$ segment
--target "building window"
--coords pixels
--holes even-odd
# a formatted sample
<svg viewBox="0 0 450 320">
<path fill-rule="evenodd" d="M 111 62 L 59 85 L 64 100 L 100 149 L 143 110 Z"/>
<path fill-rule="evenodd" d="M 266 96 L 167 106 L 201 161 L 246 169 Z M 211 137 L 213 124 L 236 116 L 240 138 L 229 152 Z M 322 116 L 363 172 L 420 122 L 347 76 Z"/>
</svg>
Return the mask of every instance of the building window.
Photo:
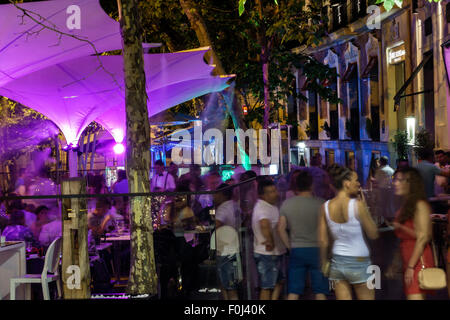
<svg viewBox="0 0 450 320">
<path fill-rule="evenodd" d="M 371 139 L 374 141 L 380 141 L 380 108 L 379 85 L 378 62 L 378 56 L 371 56 L 368 64 L 362 75 L 362 78 L 368 78 L 370 87 L 370 110 L 371 126 L 369 134 Z"/>
<path fill-rule="evenodd" d="M 352 0 L 351 2 L 352 18 L 352 22 L 358 20 L 358 19 L 363 17 L 366 16 L 367 5 L 367 1 L 365 0 Z"/>
<path fill-rule="evenodd" d="M 446 19 L 447 23 L 450 23 L 450 2 L 446 4 Z"/>
<path fill-rule="evenodd" d="M 325 164 L 326 168 L 329 168 L 331 165 L 335 163 L 335 153 L 333 149 L 328 149 L 326 150 L 325 151 Z"/>
<path fill-rule="evenodd" d="M 330 102 L 329 106 L 330 122 L 331 136 L 331 140 L 338 140 L 339 138 L 339 122 L 338 105 Z M 334 92 L 338 93 L 337 88 L 337 76 L 335 76 L 330 83 L 330 87 Z M 333 72 L 336 73 L 336 68 L 332 68 Z"/>
<path fill-rule="evenodd" d="M 310 159 L 313 159 L 316 154 L 319 154 L 319 148 L 310 148 Z"/>
<path fill-rule="evenodd" d="M 432 34 L 432 18 L 430 17 L 425 20 L 425 36 L 428 36 Z"/>
<path fill-rule="evenodd" d="M 348 100 L 350 115 L 350 120 L 348 124 L 349 127 L 347 129 L 349 135 L 350 133 L 351 140 L 356 140 L 356 141 L 360 139 L 359 130 L 359 120 L 360 116 L 359 105 L 359 80 L 357 68 L 357 63 L 349 63 L 346 71 L 343 77 L 343 81 L 347 83 L 348 94 L 349 102 Z"/>
<path fill-rule="evenodd" d="M 331 1 L 332 14 L 333 26 L 332 30 L 334 31 L 343 27 L 347 25 L 348 24 L 347 15 L 347 1 L 345 0 L 333 0 L 335 1 Z"/>
<path fill-rule="evenodd" d="M 317 93 L 313 91 L 308 91 L 309 116 L 309 123 L 310 131 L 309 136 L 310 140 L 317 140 L 318 138 L 318 121 L 319 123 L 318 114 L 318 104 Z"/>
<path fill-rule="evenodd" d="M 345 166 L 350 169 L 354 171 L 356 171 L 355 153 L 352 151 L 345 151 Z"/>
</svg>

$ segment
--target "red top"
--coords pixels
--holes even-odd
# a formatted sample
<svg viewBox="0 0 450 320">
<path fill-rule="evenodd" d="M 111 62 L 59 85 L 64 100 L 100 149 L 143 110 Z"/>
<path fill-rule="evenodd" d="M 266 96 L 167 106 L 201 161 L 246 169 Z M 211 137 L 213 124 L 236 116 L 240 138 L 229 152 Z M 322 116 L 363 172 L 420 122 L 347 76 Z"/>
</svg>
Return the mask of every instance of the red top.
<svg viewBox="0 0 450 320">
<path fill-rule="evenodd" d="M 403 272 L 405 272 L 408 266 L 409 261 L 413 253 L 416 241 L 416 238 L 411 235 L 405 231 L 401 229 L 396 229 L 395 232 L 396 236 L 401 240 L 400 245 L 400 249 L 402 258 L 403 266 Z M 415 266 L 413 280 L 410 286 L 407 287 L 404 282 L 404 291 L 406 295 L 415 294 L 421 294 L 429 293 L 432 291 L 420 289 L 418 279 L 418 274 L 422 267 L 422 263 L 420 257 Z M 427 244 L 422 255 L 425 267 L 434 267 L 434 263 L 433 256 L 430 244 Z M 412 218 L 403 223 L 402 225 L 413 230 L 415 230 Z M 396 219 L 398 221 L 398 214 Z"/>
</svg>

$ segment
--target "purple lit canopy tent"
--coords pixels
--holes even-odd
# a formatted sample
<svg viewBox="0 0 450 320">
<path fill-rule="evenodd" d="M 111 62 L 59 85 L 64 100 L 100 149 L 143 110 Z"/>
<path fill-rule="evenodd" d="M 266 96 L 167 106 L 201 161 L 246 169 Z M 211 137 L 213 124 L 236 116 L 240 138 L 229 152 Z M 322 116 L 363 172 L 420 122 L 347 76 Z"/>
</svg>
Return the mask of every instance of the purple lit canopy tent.
<svg viewBox="0 0 450 320">
<path fill-rule="evenodd" d="M 149 97 L 148 106 L 148 112 L 150 117 L 174 106 L 197 97 L 213 92 L 220 91 L 228 87 L 226 82 L 232 77 L 228 76 L 214 77 L 210 75 L 215 66 L 205 64 L 203 57 L 208 48 L 203 48 L 195 50 L 168 54 L 144 55 L 147 86 L 147 92 Z M 99 123 L 110 132 L 117 143 L 121 143 L 124 138 L 126 129 L 125 108 L 125 104 L 122 103 L 94 120 Z"/>
<path fill-rule="evenodd" d="M 99 4 L 99 0 L 57 0 L 17 4 L 22 10 L 13 5 L 0 5 L 0 95 L 16 101 L 45 115 L 57 125 L 63 133 L 68 145 L 77 145 L 82 132 L 92 121 L 96 120 L 107 129 L 118 144 L 122 141 L 126 132 L 125 115 L 123 56 L 102 56 L 94 54 L 122 48 L 119 23 L 108 17 Z M 176 53 L 144 55 L 147 86 L 149 116 L 154 115 L 173 106 L 207 93 L 220 91 L 226 88 L 230 76 L 215 77 L 211 75 L 214 66 L 207 65 L 202 58 L 208 47 Z M 144 44 L 144 49 L 156 45 Z"/>
<path fill-rule="evenodd" d="M 83 131 L 92 121 L 96 120 L 110 132 L 118 143 L 122 142 L 125 132 L 125 111 L 123 61 L 123 56 L 87 56 L 51 66 L 24 76 L 14 81 L 10 81 L 0 88 L 0 95 L 10 98 L 43 114 L 53 121 L 62 131 L 68 144 L 76 145 Z M 194 98 L 211 92 L 220 91 L 226 88 L 229 77 L 211 77 L 211 72 L 214 67 L 204 63 L 203 58 L 206 49 L 169 54 L 144 55 L 147 86 L 149 116 L 156 114 L 173 106 Z"/>
<path fill-rule="evenodd" d="M 17 4 L 17 6 L 26 10 L 27 17 L 23 11 L 11 4 L 0 5 L 0 86 L 29 73 L 72 59 L 89 55 L 122 48 L 119 23 L 108 16 L 101 7 L 98 0 L 57 0 Z M 44 28 L 42 24 L 49 28 Z"/>
</svg>

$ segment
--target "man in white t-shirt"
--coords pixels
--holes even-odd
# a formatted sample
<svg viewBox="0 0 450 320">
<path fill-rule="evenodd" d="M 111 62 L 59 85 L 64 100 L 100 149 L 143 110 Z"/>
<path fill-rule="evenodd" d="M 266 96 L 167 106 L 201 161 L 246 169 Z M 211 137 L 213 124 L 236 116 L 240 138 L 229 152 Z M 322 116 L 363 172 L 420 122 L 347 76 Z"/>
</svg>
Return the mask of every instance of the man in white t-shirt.
<svg viewBox="0 0 450 320">
<path fill-rule="evenodd" d="M 391 219 L 395 216 L 395 210 L 393 204 L 393 193 L 391 188 L 392 184 L 392 179 L 394 174 L 394 170 L 389 165 L 389 158 L 383 155 L 380 159 L 380 167 L 375 171 L 376 187 L 375 191 L 376 195 L 376 199 L 383 199 L 383 205 L 376 206 L 376 215 L 380 217 Z"/>
<path fill-rule="evenodd" d="M 273 181 L 267 180 L 263 180 L 258 182 L 258 194 L 259 198 L 253 210 L 252 219 L 252 228 L 254 236 L 254 256 L 258 272 L 260 284 L 260 300 L 277 300 L 281 292 L 284 281 L 284 276 L 282 270 L 282 259 L 286 249 L 279 236 L 277 229 L 280 214 L 277 205 L 279 201 L 279 193 Z"/>
<path fill-rule="evenodd" d="M 151 190 L 152 192 L 156 192 L 173 191 L 176 189 L 175 181 L 172 175 L 171 176 L 168 172 L 164 171 L 164 164 L 161 160 L 157 160 L 155 163 L 155 172 L 152 178 L 151 183 Z"/>
<path fill-rule="evenodd" d="M 58 212 L 59 211 L 55 208 L 50 210 L 52 211 L 48 213 L 49 216 L 52 221 L 42 226 L 41 231 L 39 235 L 39 242 L 44 246 L 49 246 L 53 240 L 54 240 L 58 237 L 62 237 L 62 224 L 61 217 Z"/>
<path fill-rule="evenodd" d="M 240 223 L 238 207 L 232 198 L 233 194 L 233 189 L 226 184 L 221 184 L 218 188 L 218 190 L 224 189 L 223 190 L 214 194 L 214 204 L 216 207 L 215 219 L 217 232 L 216 233 L 216 242 L 218 247 L 223 247 L 221 252 L 218 248 L 216 259 L 217 269 L 220 282 L 223 289 L 224 300 L 238 300 L 238 294 L 237 289 L 239 280 L 237 276 L 237 263 L 238 248 L 228 247 L 227 245 L 233 243 L 233 239 L 238 235 L 234 232 L 220 232 L 226 229 L 220 229 L 226 226 L 234 228 L 237 232 Z"/>
<path fill-rule="evenodd" d="M 239 228 L 238 213 L 238 207 L 233 199 L 233 189 L 229 188 L 227 184 L 223 183 L 217 188 L 218 190 L 228 188 L 220 192 L 214 193 L 214 204 L 217 208 L 215 214 L 216 228 L 226 225 L 233 227 L 237 230 Z"/>
</svg>

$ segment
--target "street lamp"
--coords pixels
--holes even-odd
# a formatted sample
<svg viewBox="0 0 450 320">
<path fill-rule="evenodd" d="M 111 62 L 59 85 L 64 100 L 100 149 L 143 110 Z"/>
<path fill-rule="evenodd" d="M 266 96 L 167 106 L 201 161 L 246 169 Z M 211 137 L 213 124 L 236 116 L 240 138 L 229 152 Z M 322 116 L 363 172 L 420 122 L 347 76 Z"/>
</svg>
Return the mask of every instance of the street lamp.
<svg viewBox="0 0 450 320">
<path fill-rule="evenodd" d="M 297 146 L 300 150 L 304 150 L 306 148 L 306 144 L 303 142 L 299 142 L 298 141 Z"/>
<path fill-rule="evenodd" d="M 408 144 L 410 145 L 414 145 L 415 143 L 415 129 L 416 121 L 415 117 L 411 117 L 406 117 L 406 122 L 407 134 Z"/>
</svg>

